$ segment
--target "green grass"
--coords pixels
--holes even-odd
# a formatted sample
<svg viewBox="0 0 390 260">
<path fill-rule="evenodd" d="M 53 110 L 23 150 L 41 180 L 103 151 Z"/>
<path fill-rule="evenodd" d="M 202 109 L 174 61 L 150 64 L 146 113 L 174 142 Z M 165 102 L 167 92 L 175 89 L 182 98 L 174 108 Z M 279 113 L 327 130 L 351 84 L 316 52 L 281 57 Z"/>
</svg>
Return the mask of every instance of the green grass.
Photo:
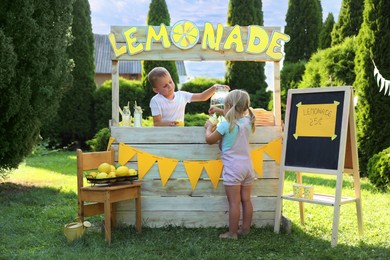
<svg viewBox="0 0 390 260">
<path fill-rule="evenodd" d="M 364 239 L 358 240 L 356 210 L 353 203 L 341 206 L 338 246 L 333 249 L 330 245 L 333 215 L 333 207 L 305 203 L 305 226 L 300 226 L 298 203 L 291 201 L 284 201 L 284 215 L 292 220 L 293 226 L 291 234 L 275 234 L 272 227 L 260 228 L 253 228 L 250 234 L 235 241 L 220 241 L 217 236 L 227 228 L 189 228 L 168 226 L 163 228 L 155 228 L 143 227 L 142 234 L 136 234 L 133 226 L 122 226 L 113 231 L 113 240 L 110 246 L 105 243 L 101 227 L 102 216 L 89 218 L 93 225 L 81 239 L 68 244 L 63 233 L 63 226 L 77 218 L 76 172 L 76 158 L 74 152 L 58 152 L 42 156 L 30 157 L 12 173 L 5 183 L 0 183 L 0 259 L 165 259 L 390 259 L 390 193 L 380 193 L 365 179 L 361 179 L 361 186 L 363 209 Z M 303 179 L 304 184 L 313 184 L 317 193 L 334 194 L 335 182 L 334 176 L 311 174 L 304 174 Z M 351 177 L 345 176 L 343 188 L 343 196 L 355 196 Z M 285 192 L 291 191 L 295 178 L 293 174 L 286 174 Z"/>
</svg>

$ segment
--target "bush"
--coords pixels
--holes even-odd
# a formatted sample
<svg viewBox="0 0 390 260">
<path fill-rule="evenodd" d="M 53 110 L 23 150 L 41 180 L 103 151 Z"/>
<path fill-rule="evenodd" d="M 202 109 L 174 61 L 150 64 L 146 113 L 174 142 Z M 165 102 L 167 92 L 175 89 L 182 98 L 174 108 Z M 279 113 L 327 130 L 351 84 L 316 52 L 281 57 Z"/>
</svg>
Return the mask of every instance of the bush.
<svg viewBox="0 0 390 260">
<path fill-rule="evenodd" d="M 108 80 L 103 83 L 102 86 L 97 89 L 94 94 L 94 106 L 96 121 L 96 130 L 101 129 L 108 126 L 108 122 L 112 117 L 112 80 Z M 142 103 L 145 93 L 143 87 L 142 89 L 141 81 L 131 80 L 120 78 L 119 81 L 119 104 L 122 109 L 130 101 L 130 110 L 134 113 L 133 106 L 135 101 L 143 108 L 150 105 Z"/>
<path fill-rule="evenodd" d="M 91 148 L 92 151 L 106 151 L 107 149 L 108 142 L 111 135 L 109 129 L 107 128 L 102 128 L 94 137 L 93 139 L 87 141 L 87 143 Z"/>
<path fill-rule="evenodd" d="M 195 79 L 185 83 L 182 85 L 181 90 L 186 91 L 193 93 L 200 93 L 209 88 L 213 85 L 216 84 L 224 84 L 223 80 L 208 78 L 204 78 L 198 77 L 200 78 L 195 78 Z M 207 102 L 195 102 L 187 104 L 186 109 L 186 113 L 194 114 L 199 113 L 207 113 L 208 110 L 210 106 L 210 103 L 206 101 Z"/>
<path fill-rule="evenodd" d="M 204 113 L 196 114 L 192 114 L 186 113 L 185 116 L 185 126 L 204 126 L 205 122 L 207 121 L 209 117 L 208 115 Z"/>
<path fill-rule="evenodd" d="M 367 171 L 368 177 L 371 183 L 377 187 L 379 189 L 385 191 L 389 189 L 390 187 L 390 147 L 386 149 L 373 156 L 369 159 L 367 167 Z"/>
</svg>

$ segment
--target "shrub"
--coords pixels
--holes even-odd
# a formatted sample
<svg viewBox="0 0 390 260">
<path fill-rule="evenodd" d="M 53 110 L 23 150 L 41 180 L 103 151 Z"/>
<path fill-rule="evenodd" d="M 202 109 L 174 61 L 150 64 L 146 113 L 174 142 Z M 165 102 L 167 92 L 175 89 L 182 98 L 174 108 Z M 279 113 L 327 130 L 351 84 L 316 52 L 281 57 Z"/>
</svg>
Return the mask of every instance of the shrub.
<svg viewBox="0 0 390 260">
<path fill-rule="evenodd" d="M 198 77 L 200 78 L 195 78 L 195 79 L 185 83 L 182 85 L 181 90 L 186 91 L 193 93 L 200 93 L 212 86 L 212 85 L 217 84 L 224 84 L 223 80 L 208 78 L 204 78 Z M 208 110 L 210 106 L 210 103 L 206 101 L 207 102 L 195 102 L 187 104 L 186 109 L 186 113 L 194 114 L 199 113 L 207 113 Z"/>
<path fill-rule="evenodd" d="M 379 189 L 385 191 L 389 189 L 390 187 L 390 147 L 386 149 L 373 156 L 369 159 L 367 167 L 367 171 L 368 177 L 371 183 L 377 187 Z"/>
<path fill-rule="evenodd" d="M 101 129 L 108 126 L 108 122 L 112 117 L 112 80 L 108 80 L 102 84 L 102 86 L 97 89 L 94 94 L 94 106 L 96 121 L 96 130 Z M 141 103 L 144 98 L 144 89 L 142 88 L 141 81 L 131 80 L 120 78 L 119 81 L 119 104 L 122 109 L 130 101 L 130 108 L 133 114 L 133 106 L 135 101 L 137 101 L 137 104 L 144 108 L 150 104 Z"/>
<path fill-rule="evenodd" d="M 205 113 L 193 114 L 186 113 L 185 116 L 185 126 L 204 126 L 205 122 L 208 120 L 209 116 L 206 114 Z"/>
<path fill-rule="evenodd" d="M 107 150 L 107 147 L 109 139 L 111 135 L 109 129 L 107 128 L 102 128 L 101 130 L 96 133 L 93 139 L 87 141 L 87 143 L 91 148 L 92 151 L 103 151 Z"/>
</svg>

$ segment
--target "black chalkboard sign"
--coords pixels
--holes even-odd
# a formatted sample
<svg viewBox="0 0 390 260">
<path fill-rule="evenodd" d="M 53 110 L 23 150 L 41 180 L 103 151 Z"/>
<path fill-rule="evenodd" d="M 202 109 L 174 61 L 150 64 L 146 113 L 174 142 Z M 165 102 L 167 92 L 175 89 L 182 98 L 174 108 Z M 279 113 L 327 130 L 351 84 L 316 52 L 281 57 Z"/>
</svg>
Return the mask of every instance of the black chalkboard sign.
<svg viewBox="0 0 390 260">
<path fill-rule="evenodd" d="M 346 140 L 350 105 L 352 96 L 352 87 L 328 87 L 326 88 L 318 88 L 289 90 L 288 94 L 286 114 L 285 122 L 286 122 L 283 145 L 282 163 L 285 169 L 295 171 L 300 168 L 304 170 L 315 169 L 333 172 L 343 170 L 339 168 L 344 166 Z"/>
</svg>

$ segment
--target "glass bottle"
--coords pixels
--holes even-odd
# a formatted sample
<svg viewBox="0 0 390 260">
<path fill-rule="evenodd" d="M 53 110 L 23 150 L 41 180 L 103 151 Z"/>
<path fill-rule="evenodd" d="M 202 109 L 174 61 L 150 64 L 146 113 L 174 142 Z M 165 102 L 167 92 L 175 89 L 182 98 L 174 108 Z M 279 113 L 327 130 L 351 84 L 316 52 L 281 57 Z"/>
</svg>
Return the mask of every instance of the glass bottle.
<svg viewBox="0 0 390 260">
<path fill-rule="evenodd" d="M 122 126 L 131 126 L 131 113 L 129 107 L 130 106 L 125 106 L 123 107 L 122 122 Z"/>
</svg>

